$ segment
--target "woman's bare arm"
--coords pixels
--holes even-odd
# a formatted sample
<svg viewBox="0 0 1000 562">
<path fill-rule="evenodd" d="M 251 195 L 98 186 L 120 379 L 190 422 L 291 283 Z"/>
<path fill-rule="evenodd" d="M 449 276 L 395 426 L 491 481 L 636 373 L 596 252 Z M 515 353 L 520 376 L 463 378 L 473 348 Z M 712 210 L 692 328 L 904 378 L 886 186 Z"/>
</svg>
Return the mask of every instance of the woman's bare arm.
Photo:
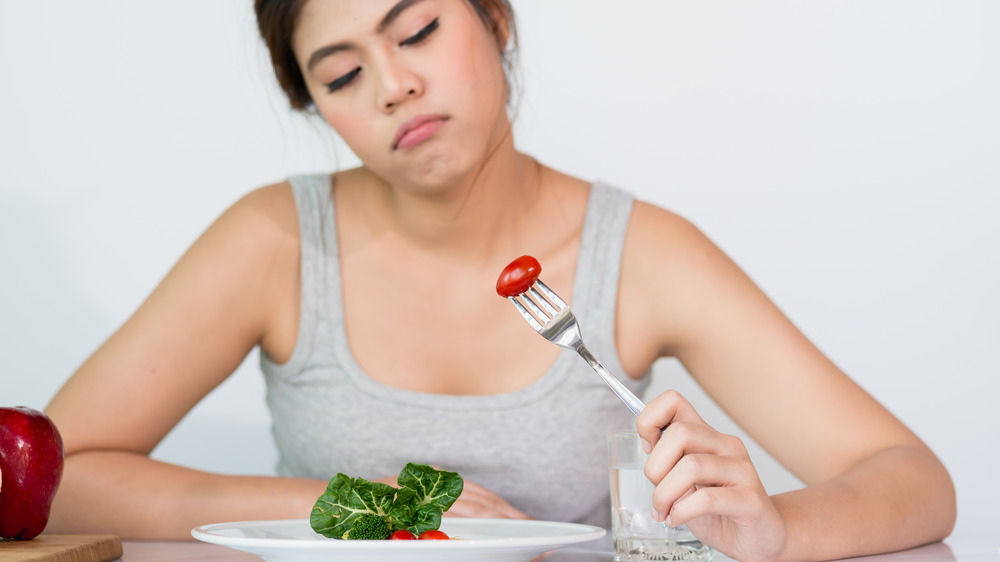
<svg viewBox="0 0 1000 562">
<path fill-rule="evenodd" d="M 131 538 L 186 538 L 193 524 L 249 518 L 304 517 L 326 483 L 287 479 L 219 476 L 161 463 L 147 458 L 151 451 L 194 405 L 231 374 L 256 344 L 280 357 L 294 347 L 298 315 L 298 227 L 292 195 L 287 185 L 275 185 L 253 192 L 230 208 L 196 241 L 133 316 L 86 361 L 51 401 L 46 411 L 59 428 L 65 444 L 66 462 L 64 477 L 54 504 L 49 529 L 54 532 L 112 532 Z"/>
<path fill-rule="evenodd" d="M 139 453 L 106 450 L 77 452 L 67 458 L 63 480 L 56 499 L 47 532 L 77 534 L 116 534 L 126 539 L 171 540 L 191 540 L 191 528 L 201 525 L 230 521 L 308 518 L 314 502 L 324 492 L 326 481 L 268 476 L 239 476 L 208 473 L 157 461 Z"/>
<path fill-rule="evenodd" d="M 648 205 L 636 208 L 634 240 L 623 265 L 623 307 L 635 307 L 640 297 L 644 302 L 642 325 L 661 355 L 677 356 L 700 385 L 751 436 L 806 484 L 808 488 L 770 498 L 784 525 L 782 552 L 790 559 L 822 559 L 905 548 L 944 538 L 956 520 L 953 484 L 942 464 L 912 432 L 826 358 L 716 246 L 685 220 Z M 658 455 L 663 464 L 652 471 L 660 477 L 680 465 L 689 483 L 704 491 L 679 500 L 684 490 L 660 496 L 661 508 L 685 519 L 713 513 L 718 524 L 731 506 L 752 494 L 748 487 L 727 491 L 726 470 L 741 470 L 750 459 L 725 436 L 702 433 L 712 454 L 675 464 L 674 456 L 684 456 L 683 423 L 663 434 L 680 449 Z M 652 427 L 672 421 L 672 406 L 652 410 L 640 420 L 654 444 L 660 433 Z M 745 533 L 753 533 L 753 514 L 741 513 Z M 704 530 L 707 534 L 730 539 L 716 527 Z M 693 434 L 703 422 L 690 419 Z M 711 518 L 689 522 L 695 529 Z"/>
</svg>

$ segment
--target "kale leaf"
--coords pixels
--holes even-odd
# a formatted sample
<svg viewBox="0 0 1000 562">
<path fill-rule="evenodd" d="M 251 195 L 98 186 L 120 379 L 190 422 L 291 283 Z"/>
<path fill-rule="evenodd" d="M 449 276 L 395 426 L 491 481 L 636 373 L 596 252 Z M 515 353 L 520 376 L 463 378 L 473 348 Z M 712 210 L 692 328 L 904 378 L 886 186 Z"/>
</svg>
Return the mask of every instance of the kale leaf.
<svg viewBox="0 0 1000 562">
<path fill-rule="evenodd" d="M 341 472 L 331 479 L 325 492 L 317 499 L 310 516 L 310 525 L 316 532 L 328 537 L 341 538 L 362 514 L 369 513 L 381 516 L 388 516 L 397 490 L 388 484 L 367 481 L 361 478 L 353 478 Z"/>
<path fill-rule="evenodd" d="M 343 538 L 362 514 L 372 514 L 386 518 L 393 530 L 406 529 L 416 534 L 440 527 L 442 513 L 450 507 L 462 492 L 464 485 L 462 477 L 454 472 L 438 470 L 426 465 L 408 463 L 401 471 L 397 480 L 400 488 L 339 473 L 331 479 L 325 492 L 317 499 L 310 516 L 310 526 L 318 533 L 331 538 Z"/>
</svg>

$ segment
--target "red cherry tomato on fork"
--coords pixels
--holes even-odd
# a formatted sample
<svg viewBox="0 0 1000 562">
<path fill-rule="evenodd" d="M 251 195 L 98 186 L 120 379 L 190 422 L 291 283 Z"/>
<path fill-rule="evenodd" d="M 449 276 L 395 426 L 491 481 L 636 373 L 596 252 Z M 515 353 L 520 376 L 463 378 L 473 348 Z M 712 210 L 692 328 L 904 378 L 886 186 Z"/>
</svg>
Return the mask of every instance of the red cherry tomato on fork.
<svg viewBox="0 0 1000 562">
<path fill-rule="evenodd" d="M 504 268 L 498 279 L 496 287 L 497 293 L 503 297 L 514 297 L 523 294 L 539 278 L 541 267 L 537 259 L 529 255 L 525 255 L 517 258 Z"/>
<path fill-rule="evenodd" d="M 390 535 L 389 540 L 415 540 L 418 538 L 413 533 L 405 529 L 400 529 L 395 531 Z"/>
<path fill-rule="evenodd" d="M 422 532 L 419 536 L 419 540 L 449 540 L 450 538 L 447 534 L 439 530 L 429 530 Z"/>
</svg>

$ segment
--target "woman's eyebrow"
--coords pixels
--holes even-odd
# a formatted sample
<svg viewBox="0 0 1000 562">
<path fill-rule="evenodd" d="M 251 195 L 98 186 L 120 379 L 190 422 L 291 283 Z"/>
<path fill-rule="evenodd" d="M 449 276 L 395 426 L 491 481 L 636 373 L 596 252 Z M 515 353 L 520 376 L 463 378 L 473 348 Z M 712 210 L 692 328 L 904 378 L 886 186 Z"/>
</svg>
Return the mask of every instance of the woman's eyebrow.
<svg viewBox="0 0 1000 562">
<path fill-rule="evenodd" d="M 378 33 L 382 33 L 408 8 L 425 0 L 400 0 L 386 13 L 380 21 L 376 29 Z M 338 52 L 352 49 L 353 45 L 346 42 L 342 42 L 321 47 L 312 53 L 307 63 L 307 69 L 310 70 L 324 58 L 332 55 Z"/>
<path fill-rule="evenodd" d="M 402 0 L 396 4 L 387 12 L 378 25 L 377 30 L 380 33 L 384 32 L 405 10 L 413 5 L 424 0 Z"/>
</svg>

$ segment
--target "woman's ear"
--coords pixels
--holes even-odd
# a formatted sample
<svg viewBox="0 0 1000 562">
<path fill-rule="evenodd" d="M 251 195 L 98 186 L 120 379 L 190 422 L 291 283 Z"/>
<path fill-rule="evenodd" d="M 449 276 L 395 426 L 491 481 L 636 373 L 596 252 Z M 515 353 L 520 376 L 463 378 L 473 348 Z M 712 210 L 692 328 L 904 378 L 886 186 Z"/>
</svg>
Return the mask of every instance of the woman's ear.
<svg viewBox="0 0 1000 562">
<path fill-rule="evenodd" d="M 510 39 L 511 29 L 510 22 L 511 14 L 502 1 L 496 0 L 483 3 L 486 9 L 489 13 L 492 24 L 492 31 L 496 40 L 501 53 L 505 50 Z"/>
</svg>

